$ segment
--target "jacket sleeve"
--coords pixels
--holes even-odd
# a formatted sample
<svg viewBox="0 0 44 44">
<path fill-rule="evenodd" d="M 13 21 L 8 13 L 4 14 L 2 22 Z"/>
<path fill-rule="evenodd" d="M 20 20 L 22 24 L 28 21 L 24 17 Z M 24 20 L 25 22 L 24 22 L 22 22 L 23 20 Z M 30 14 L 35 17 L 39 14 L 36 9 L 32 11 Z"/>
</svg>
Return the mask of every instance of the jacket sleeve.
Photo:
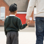
<svg viewBox="0 0 44 44">
<path fill-rule="evenodd" d="M 20 18 L 17 22 L 18 28 L 20 29 L 24 29 L 27 25 L 28 24 L 23 24 L 23 26 L 21 21 Z"/>
<path fill-rule="evenodd" d="M 4 23 L 4 29 L 5 35 L 7 35 L 6 28 L 6 20 Z"/>
</svg>

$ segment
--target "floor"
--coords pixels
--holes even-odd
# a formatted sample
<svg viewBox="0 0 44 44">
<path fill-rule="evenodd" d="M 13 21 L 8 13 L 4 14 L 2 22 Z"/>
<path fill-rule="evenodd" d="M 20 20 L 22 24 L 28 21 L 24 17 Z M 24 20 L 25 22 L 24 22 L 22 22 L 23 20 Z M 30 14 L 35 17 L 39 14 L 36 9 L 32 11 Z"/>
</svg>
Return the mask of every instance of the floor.
<svg viewBox="0 0 44 44">
<path fill-rule="evenodd" d="M 21 30 L 17 33 L 19 33 L 18 41 L 19 39 L 19 44 L 36 44 L 36 37 L 35 30 L 36 32 L 35 27 L 26 27 L 25 29 Z M 0 27 L 0 44 L 6 44 L 6 37 L 4 31 L 4 27 Z"/>
</svg>

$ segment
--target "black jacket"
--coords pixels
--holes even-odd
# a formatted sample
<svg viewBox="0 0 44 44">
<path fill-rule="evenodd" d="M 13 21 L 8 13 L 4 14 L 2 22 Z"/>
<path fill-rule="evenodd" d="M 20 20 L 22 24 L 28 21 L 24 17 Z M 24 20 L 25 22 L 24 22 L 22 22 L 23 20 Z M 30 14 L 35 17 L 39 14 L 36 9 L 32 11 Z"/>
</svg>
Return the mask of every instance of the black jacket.
<svg viewBox="0 0 44 44">
<path fill-rule="evenodd" d="M 28 24 L 24 24 L 22 25 L 20 18 L 19 18 L 15 16 L 8 16 L 5 20 L 4 25 L 4 30 L 6 35 L 8 33 L 6 32 L 13 31 L 18 32 L 20 28 L 21 29 L 22 29 L 26 27 L 27 25 Z"/>
</svg>

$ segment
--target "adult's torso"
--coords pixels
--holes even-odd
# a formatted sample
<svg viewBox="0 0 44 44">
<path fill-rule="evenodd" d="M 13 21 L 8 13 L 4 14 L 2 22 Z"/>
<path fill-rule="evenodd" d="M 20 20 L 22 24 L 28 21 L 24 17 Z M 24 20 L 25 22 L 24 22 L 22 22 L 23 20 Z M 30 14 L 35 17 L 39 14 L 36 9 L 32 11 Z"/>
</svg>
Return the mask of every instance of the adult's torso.
<svg viewBox="0 0 44 44">
<path fill-rule="evenodd" d="M 44 0 L 36 0 L 36 6 L 37 12 L 36 16 L 39 17 L 44 17 Z"/>
</svg>

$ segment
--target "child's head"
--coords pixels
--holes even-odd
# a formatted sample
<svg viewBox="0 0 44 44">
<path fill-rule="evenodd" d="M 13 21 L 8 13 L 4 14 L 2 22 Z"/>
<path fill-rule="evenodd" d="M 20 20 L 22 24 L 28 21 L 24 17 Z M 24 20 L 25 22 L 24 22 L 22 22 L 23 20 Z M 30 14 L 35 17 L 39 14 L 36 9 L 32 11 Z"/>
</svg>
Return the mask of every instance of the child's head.
<svg viewBox="0 0 44 44">
<path fill-rule="evenodd" d="M 9 10 L 11 15 L 12 14 L 16 14 L 17 12 L 17 4 L 13 3 L 15 4 L 10 5 Z"/>
</svg>

